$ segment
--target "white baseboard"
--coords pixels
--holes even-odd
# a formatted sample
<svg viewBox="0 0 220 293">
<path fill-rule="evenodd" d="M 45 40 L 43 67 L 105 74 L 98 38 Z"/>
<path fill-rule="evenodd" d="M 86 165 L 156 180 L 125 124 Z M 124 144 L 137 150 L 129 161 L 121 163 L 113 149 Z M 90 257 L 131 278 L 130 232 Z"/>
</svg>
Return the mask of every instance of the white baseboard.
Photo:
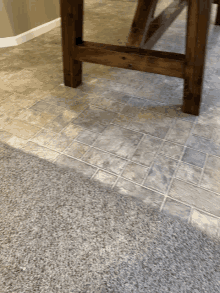
<svg viewBox="0 0 220 293">
<path fill-rule="evenodd" d="M 55 28 L 60 26 L 61 24 L 61 17 L 44 24 L 34 28 L 28 31 L 16 36 L 12 37 L 0 38 L 0 48 L 16 46 L 26 42 L 45 33 L 46 33 Z"/>
</svg>

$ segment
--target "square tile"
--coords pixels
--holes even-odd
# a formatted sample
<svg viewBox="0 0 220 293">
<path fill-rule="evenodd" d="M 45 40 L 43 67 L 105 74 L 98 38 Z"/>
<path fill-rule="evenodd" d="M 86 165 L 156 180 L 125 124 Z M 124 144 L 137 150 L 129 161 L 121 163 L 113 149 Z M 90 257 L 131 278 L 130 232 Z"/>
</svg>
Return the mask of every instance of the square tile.
<svg viewBox="0 0 220 293">
<path fill-rule="evenodd" d="M 189 222 L 188 221 L 190 215 L 191 207 L 184 204 L 176 201 L 168 197 L 167 197 L 164 205 L 162 210 L 171 215 L 175 216 L 179 218 L 185 222 Z"/>
<path fill-rule="evenodd" d="M 57 116 L 48 113 L 44 113 L 36 111 L 32 111 L 28 109 L 24 109 L 24 110 L 20 112 L 21 113 L 17 115 L 16 118 L 17 119 L 21 121 L 23 121 L 35 126 L 42 127 L 55 118 Z"/>
<path fill-rule="evenodd" d="M 8 114 L 6 115 L 13 118 L 19 113 L 20 113 L 21 109 L 22 110 L 24 109 L 20 106 L 15 104 L 11 101 L 8 99 L 4 101 L 0 104 L 0 114 Z"/>
<path fill-rule="evenodd" d="M 147 187 L 155 189 L 164 194 L 166 193 L 170 184 L 172 178 L 176 169 L 178 162 L 170 158 L 165 157 L 160 155 L 158 155 L 154 160 L 154 162 L 143 185 Z"/>
<path fill-rule="evenodd" d="M 110 89 L 110 90 L 104 92 L 100 95 L 106 98 L 117 100 L 119 102 L 125 104 L 131 99 L 131 96 L 124 94 L 125 93 L 115 91 Z"/>
<path fill-rule="evenodd" d="M 163 139 L 166 135 L 173 122 L 173 119 L 162 114 L 141 110 L 141 111 L 129 125 L 129 129 L 141 132 L 146 134 L 150 134 L 156 137 L 162 138 Z"/>
<path fill-rule="evenodd" d="M 186 147 L 184 151 L 183 158 L 182 156 L 182 161 L 193 165 L 198 167 L 203 168 L 204 164 L 205 164 L 206 154 L 190 148 Z"/>
<path fill-rule="evenodd" d="M 60 152 L 64 151 L 73 141 L 72 138 L 68 137 L 67 135 L 63 133 L 59 133 L 51 139 L 47 145 L 47 146 L 53 150 Z"/>
<path fill-rule="evenodd" d="M 184 146 L 173 143 L 174 142 L 165 141 L 160 152 L 160 154 L 165 156 L 170 157 L 176 160 L 179 160 L 182 154 L 184 147 Z"/>
<path fill-rule="evenodd" d="M 92 145 L 97 138 L 100 134 L 99 133 L 95 133 L 88 130 L 84 129 L 81 128 L 81 130 L 77 136 L 76 139 L 77 141 L 90 145 Z"/>
<path fill-rule="evenodd" d="M 56 158 L 58 157 L 59 153 L 56 152 L 48 149 L 44 147 L 40 146 L 35 143 L 29 141 L 22 147 L 22 151 L 23 150 L 31 154 L 37 155 L 39 157 L 47 160 L 52 161 Z"/>
<path fill-rule="evenodd" d="M 75 125 L 71 123 L 72 124 L 70 124 L 61 131 L 62 134 L 66 134 L 65 135 L 73 140 L 74 139 L 81 134 L 84 133 L 84 129 L 77 125 Z"/>
<path fill-rule="evenodd" d="M 213 131 L 213 128 L 212 127 L 208 125 L 204 125 L 200 124 L 197 123 L 194 128 L 193 132 L 191 133 L 194 135 L 200 136 L 208 139 L 211 139 Z"/>
<path fill-rule="evenodd" d="M 147 205 L 147 206 L 151 206 L 159 210 L 164 199 L 164 196 L 156 192 L 140 186 L 134 183 L 129 181 L 122 178 L 119 178 L 114 188 L 113 187 L 114 190 L 123 194 L 133 196 L 131 197 L 137 198 L 143 201 L 143 203 Z"/>
<path fill-rule="evenodd" d="M 35 102 L 36 104 L 36 100 L 32 98 L 29 96 L 22 95 L 22 94 L 15 93 L 13 94 L 9 97 L 9 100 L 13 102 L 14 104 L 19 106 L 23 108 L 27 108 L 31 107 Z"/>
<path fill-rule="evenodd" d="M 119 126 L 113 125 L 109 125 L 97 139 L 95 143 L 94 142 L 94 147 L 96 147 L 104 150 L 127 159 L 131 158 L 137 146 L 143 135 L 132 131 L 127 129 L 120 128 Z"/>
<path fill-rule="evenodd" d="M 20 149 L 21 148 L 25 146 L 27 144 L 28 140 L 23 139 L 13 135 L 7 140 L 7 144 L 8 144 L 13 147 L 16 148 Z"/>
<path fill-rule="evenodd" d="M 43 129 L 38 133 L 32 138 L 31 137 L 31 141 L 37 144 L 44 146 L 48 146 L 51 140 L 57 135 L 56 133 L 52 133 L 52 132 L 45 129 Z"/>
<path fill-rule="evenodd" d="M 0 113 L 0 129 L 2 129 L 8 124 L 10 123 L 8 122 L 12 122 L 13 118 L 9 117 L 6 113 Z"/>
<path fill-rule="evenodd" d="M 35 135 L 35 134 L 41 130 L 41 128 L 34 126 L 22 121 L 14 119 L 5 126 L 4 129 L 5 130 L 14 135 L 21 138 L 25 139 L 29 139 Z"/>
<path fill-rule="evenodd" d="M 210 140 L 202 137 L 191 135 L 190 135 L 186 143 L 186 146 L 190 146 L 189 147 L 202 152 L 205 153 L 211 154 L 213 155 L 220 156 L 220 146 L 219 146 Z"/>
<path fill-rule="evenodd" d="M 212 135 L 211 139 L 212 137 L 212 140 L 215 144 L 220 146 L 220 128 L 219 127 L 214 129 L 213 130 Z"/>
<path fill-rule="evenodd" d="M 187 182 L 194 183 L 192 184 L 198 185 L 199 183 L 200 178 L 202 173 L 202 169 L 198 167 L 192 165 L 184 164 L 186 163 L 181 163 L 178 168 L 176 175 L 176 177 Z"/>
<path fill-rule="evenodd" d="M 99 170 L 93 178 L 93 179 L 102 183 L 106 186 L 111 186 L 109 187 L 113 186 L 114 182 L 117 180 L 117 176 L 112 174 L 110 174 L 102 170 Z"/>
<path fill-rule="evenodd" d="M 142 99 L 133 97 L 131 98 L 130 98 L 126 105 L 124 107 L 122 111 L 121 110 L 121 114 L 123 114 L 129 116 L 136 116 L 140 111 L 142 107 L 143 109 L 143 107 L 145 103 L 144 99 Z"/>
<path fill-rule="evenodd" d="M 149 168 L 144 167 L 135 163 L 131 162 L 132 163 L 128 163 L 123 172 L 121 176 L 125 178 L 129 179 L 139 184 L 143 184 L 142 183 L 146 175 L 149 170 Z"/>
<path fill-rule="evenodd" d="M 78 113 L 82 112 L 87 106 L 88 99 L 84 95 L 81 97 L 77 95 L 74 93 L 69 92 L 69 93 L 63 96 L 59 96 L 54 94 L 54 96 L 48 96 L 43 100 L 46 102 L 54 105 L 57 107 L 68 110 L 73 112 Z"/>
<path fill-rule="evenodd" d="M 125 166 L 127 162 L 127 161 L 108 153 L 103 152 L 99 150 L 92 148 L 90 148 L 88 152 L 83 156 L 82 160 L 86 162 L 96 166 L 107 170 L 108 171 L 115 173 L 119 175 Z"/>
<path fill-rule="evenodd" d="M 111 124 L 115 124 L 121 126 L 125 128 L 128 128 L 128 126 L 130 123 L 134 118 L 130 116 L 131 117 L 121 114 L 118 113 L 116 117 L 111 123 Z"/>
<path fill-rule="evenodd" d="M 210 236 L 218 236 L 218 219 L 207 214 L 203 212 L 193 209 L 193 211 L 191 215 L 190 223 L 194 226 L 200 229 Z"/>
<path fill-rule="evenodd" d="M 125 105 L 115 100 L 106 98 L 101 96 L 102 97 L 95 97 L 92 99 L 90 104 L 95 105 L 93 106 L 99 107 L 106 110 L 114 112 L 119 113 L 122 111 L 125 106 Z"/>
<path fill-rule="evenodd" d="M 192 123 L 187 121 L 177 120 L 173 127 L 170 130 L 167 134 L 166 136 L 166 140 L 172 141 L 183 145 L 185 144 L 188 138 L 193 125 Z"/>
<path fill-rule="evenodd" d="M 131 159 L 133 161 L 147 166 L 151 166 L 150 165 L 154 158 L 154 156 L 157 152 L 163 141 L 160 139 L 152 136 L 146 135 L 141 142 Z"/>
<path fill-rule="evenodd" d="M 81 143 L 74 141 L 72 144 L 63 151 L 66 155 L 74 157 L 80 159 L 78 158 L 82 158 L 82 157 L 86 152 L 89 148 L 89 146 L 87 146 Z"/>
<path fill-rule="evenodd" d="M 57 116 L 58 115 L 64 111 L 64 109 L 60 107 L 55 106 L 57 105 L 52 105 L 48 103 L 47 103 L 44 101 L 38 101 L 38 102 L 33 105 L 33 106 L 29 108 L 30 110 L 39 112 L 43 113 L 42 112 L 50 114 Z"/>
<path fill-rule="evenodd" d="M 43 127 L 54 132 L 58 133 L 68 125 L 72 119 L 76 118 L 78 115 L 79 114 L 75 114 L 67 110 L 64 111 L 64 112 L 59 115 Z"/>
<path fill-rule="evenodd" d="M 97 168 L 96 168 L 78 160 L 67 156 L 62 154 L 63 155 L 59 155 L 55 161 L 53 162 L 57 165 L 61 167 L 67 168 L 67 167 L 72 169 L 75 170 L 76 173 L 79 173 L 83 175 L 83 177 L 85 176 L 89 178 L 91 178 L 97 170 Z"/>
<path fill-rule="evenodd" d="M 101 109 L 94 106 L 88 106 L 74 121 L 73 119 L 73 123 L 88 129 L 95 132 L 102 132 L 107 126 L 117 115 L 117 114 L 112 112 Z"/>
<path fill-rule="evenodd" d="M 6 131 L 2 130 L 0 130 L 0 141 L 5 142 L 7 142 L 13 135 L 10 133 Z"/>
<path fill-rule="evenodd" d="M 220 162 L 220 158 L 209 157 L 207 163 L 206 163 L 204 171 L 201 182 L 201 187 L 203 187 L 207 189 L 215 192 L 220 194 L 220 167 L 219 169 Z M 217 168 L 209 167 L 210 166 L 217 166 Z M 214 163 L 213 164 L 213 159 L 217 161 Z"/>
<path fill-rule="evenodd" d="M 175 178 L 174 179 L 171 188 L 168 195 L 172 198 L 180 201 L 186 204 L 205 211 L 218 217 L 220 216 L 220 196 L 219 196 L 215 194 L 210 191 L 205 190 L 201 188 L 179 180 Z"/>
</svg>

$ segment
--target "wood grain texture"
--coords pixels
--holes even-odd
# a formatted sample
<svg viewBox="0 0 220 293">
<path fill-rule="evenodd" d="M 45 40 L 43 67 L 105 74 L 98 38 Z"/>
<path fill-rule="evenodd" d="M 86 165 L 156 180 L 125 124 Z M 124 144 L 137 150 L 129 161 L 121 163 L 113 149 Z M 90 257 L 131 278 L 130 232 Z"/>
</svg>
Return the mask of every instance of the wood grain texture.
<svg viewBox="0 0 220 293">
<path fill-rule="evenodd" d="M 63 61 L 64 82 L 65 86 L 67 86 L 75 88 L 82 83 L 82 62 L 75 59 L 76 53 L 76 46 L 82 42 L 83 32 L 83 0 L 60 0 L 60 5 L 62 30 L 62 39 Z"/>
<path fill-rule="evenodd" d="M 199 109 L 201 100 L 207 39 L 209 28 L 212 3 L 218 4 L 218 8 L 216 24 L 220 25 L 220 9 L 219 11 L 220 0 L 176 0 L 156 18 L 152 20 L 158 0 L 139 0 L 136 12 L 131 29 L 129 46 L 121 46 L 83 41 L 83 0 L 60 0 L 61 12 L 62 34 L 63 63 L 64 81 L 65 86 L 76 88 L 82 83 L 82 62 L 89 62 L 114 67 L 129 69 L 182 78 L 184 79 L 184 91 L 182 112 L 194 115 L 199 115 Z M 186 47 L 186 54 L 180 54 L 150 50 L 153 46 L 183 9 L 187 3 L 188 7 Z M 147 49 L 143 49 L 143 45 L 146 40 Z"/>
<path fill-rule="evenodd" d="M 185 69 L 184 90 L 183 105 L 182 109 L 184 113 L 199 115 L 199 111 L 201 99 L 202 90 L 204 73 L 204 69 L 206 50 L 207 40 L 210 21 L 211 8 L 212 0 L 190 0 L 188 10 L 187 28 L 186 43 L 186 65 Z"/>
<path fill-rule="evenodd" d="M 148 50 L 123 46 L 118 46 L 84 41 L 83 44 L 77 46 L 77 52 L 75 58 L 83 62 L 89 62 L 108 66 L 135 70 L 154 73 L 159 74 L 176 77 L 183 78 L 184 74 L 185 64 L 185 56 L 182 54 L 173 53 Z"/>
<path fill-rule="evenodd" d="M 162 11 L 163 12 L 151 22 L 148 29 L 145 40 L 144 39 L 142 48 L 147 49 L 151 49 L 157 42 L 162 36 L 173 22 L 178 16 L 180 14 L 187 4 L 187 1 L 183 0 L 176 0 L 170 4 L 166 9 Z"/>
</svg>

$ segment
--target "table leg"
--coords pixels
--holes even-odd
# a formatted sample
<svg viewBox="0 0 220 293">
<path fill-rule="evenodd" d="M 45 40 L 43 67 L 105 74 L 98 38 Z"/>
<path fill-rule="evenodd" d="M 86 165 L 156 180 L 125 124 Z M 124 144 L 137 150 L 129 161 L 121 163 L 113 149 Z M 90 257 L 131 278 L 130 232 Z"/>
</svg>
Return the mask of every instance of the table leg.
<svg viewBox="0 0 220 293">
<path fill-rule="evenodd" d="M 62 29 L 62 39 L 63 61 L 64 85 L 70 87 L 75 88 L 79 86 L 82 82 L 82 62 L 74 59 L 75 54 L 76 50 L 75 49 L 78 44 L 82 43 L 83 25 L 83 0 L 60 0 L 61 21 Z"/>
<path fill-rule="evenodd" d="M 218 5 L 217 3 L 217 13 L 216 18 L 215 25 L 220 25 L 220 1 Z"/>
<path fill-rule="evenodd" d="M 183 105 L 182 109 L 184 113 L 186 113 L 198 116 L 200 106 L 203 82 L 205 60 L 206 50 L 206 46 L 208 37 L 209 25 L 210 21 L 211 7 L 213 0 L 188 0 L 188 11 L 186 45 L 186 62 L 184 82 L 184 90 Z"/>
</svg>

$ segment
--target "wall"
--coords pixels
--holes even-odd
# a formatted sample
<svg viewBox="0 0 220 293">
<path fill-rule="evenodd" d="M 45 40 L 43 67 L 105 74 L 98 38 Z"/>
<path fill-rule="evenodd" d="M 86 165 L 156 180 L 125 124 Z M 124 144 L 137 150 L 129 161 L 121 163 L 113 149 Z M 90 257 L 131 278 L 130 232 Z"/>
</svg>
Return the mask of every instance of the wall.
<svg viewBox="0 0 220 293">
<path fill-rule="evenodd" d="M 16 36 L 32 29 L 41 25 L 49 22 L 60 17 L 60 0 L 0 0 L 0 38 Z"/>
</svg>

